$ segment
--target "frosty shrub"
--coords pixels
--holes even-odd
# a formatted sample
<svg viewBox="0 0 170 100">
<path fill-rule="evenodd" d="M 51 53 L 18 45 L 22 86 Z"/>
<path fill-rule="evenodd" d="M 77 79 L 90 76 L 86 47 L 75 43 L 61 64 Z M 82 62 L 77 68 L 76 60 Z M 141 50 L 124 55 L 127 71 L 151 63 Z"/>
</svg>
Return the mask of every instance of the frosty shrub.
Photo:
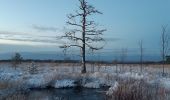
<svg viewBox="0 0 170 100">
<path fill-rule="evenodd" d="M 131 80 L 129 80 L 125 82 L 120 82 L 119 85 L 116 90 L 113 91 L 112 95 L 109 95 L 107 98 L 107 100 L 169 100 L 167 99 L 166 98 L 166 94 L 165 89 L 162 88 L 158 86 L 152 86 L 148 84 L 143 81 Z"/>
<path fill-rule="evenodd" d="M 22 56 L 18 53 L 15 53 L 14 56 L 13 55 L 11 59 L 12 65 L 16 70 L 16 68 L 20 63 L 21 65 L 22 60 L 23 60 Z"/>
<path fill-rule="evenodd" d="M 28 72 L 31 74 L 36 74 L 38 72 L 36 64 L 33 62 L 31 62 L 31 64 L 28 68 Z"/>
</svg>

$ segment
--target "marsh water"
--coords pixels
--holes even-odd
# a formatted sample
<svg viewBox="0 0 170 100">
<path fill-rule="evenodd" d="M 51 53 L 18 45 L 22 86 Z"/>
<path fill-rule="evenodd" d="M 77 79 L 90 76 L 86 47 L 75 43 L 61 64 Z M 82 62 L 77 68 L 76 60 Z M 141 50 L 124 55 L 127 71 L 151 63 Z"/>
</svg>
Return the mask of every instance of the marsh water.
<svg viewBox="0 0 170 100">
<path fill-rule="evenodd" d="M 36 89 L 32 90 L 26 94 L 26 98 L 29 100 L 105 100 L 105 92 L 103 92 L 107 89 L 83 89 L 79 90 L 71 89 Z"/>
</svg>

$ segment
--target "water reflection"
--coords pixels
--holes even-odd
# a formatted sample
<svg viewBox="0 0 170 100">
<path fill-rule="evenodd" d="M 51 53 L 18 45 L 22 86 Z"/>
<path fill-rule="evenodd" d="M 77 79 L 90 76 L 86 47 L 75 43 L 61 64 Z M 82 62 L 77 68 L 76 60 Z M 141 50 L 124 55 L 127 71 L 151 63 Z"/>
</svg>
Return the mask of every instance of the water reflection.
<svg viewBox="0 0 170 100">
<path fill-rule="evenodd" d="M 27 94 L 27 99 L 30 100 L 103 100 L 105 99 L 105 95 L 104 90 L 106 89 L 83 89 L 80 91 L 78 91 L 74 89 L 52 89 L 44 90 L 40 89 L 42 90 L 32 90 L 28 93 Z"/>
</svg>

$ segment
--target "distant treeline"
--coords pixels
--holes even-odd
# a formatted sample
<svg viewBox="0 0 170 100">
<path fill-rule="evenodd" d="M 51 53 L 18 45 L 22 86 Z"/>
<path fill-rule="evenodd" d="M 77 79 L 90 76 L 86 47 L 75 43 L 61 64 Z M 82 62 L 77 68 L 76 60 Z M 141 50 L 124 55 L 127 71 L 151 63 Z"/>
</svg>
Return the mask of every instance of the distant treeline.
<svg viewBox="0 0 170 100">
<path fill-rule="evenodd" d="M 81 63 L 81 61 L 77 60 L 39 60 L 29 59 L 25 59 L 27 60 L 22 60 L 22 62 L 42 62 L 51 63 L 49 62 L 54 63 Z M 87 63 L 94 64 L 94 63 L 101 64 L 140 64 L 140 62 L 125 62 L 111 61 L 113 62 L 109 61 L 86 61 Z M 161 61 L 157 62 L 151 61 L 145 61 L 147 62 L 143 62 L 143 64 L 161 64 L 162 62 Z M 11 62 L 11 60 L 0 60 L 0 62 Z"/>
</svg>

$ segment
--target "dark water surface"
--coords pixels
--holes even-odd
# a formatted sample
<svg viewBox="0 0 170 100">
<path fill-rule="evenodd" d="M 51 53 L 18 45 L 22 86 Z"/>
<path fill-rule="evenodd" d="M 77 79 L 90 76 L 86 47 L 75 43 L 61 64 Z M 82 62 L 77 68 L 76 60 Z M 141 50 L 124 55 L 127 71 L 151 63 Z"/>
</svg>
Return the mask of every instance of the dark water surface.
<svg viewBox="0 0 170 100">
<path fill-rule="evenodd" d="M 27 99 L 30 100 L 105 100 L 105 92 L 103 92 L 107 89 L 84 89 L 80 90 L 70 89 L 43 89 L 39 90 L 35 89 L 37 90 L 32 90 L 28 93 L 27 94 Z"/>
</svg>

